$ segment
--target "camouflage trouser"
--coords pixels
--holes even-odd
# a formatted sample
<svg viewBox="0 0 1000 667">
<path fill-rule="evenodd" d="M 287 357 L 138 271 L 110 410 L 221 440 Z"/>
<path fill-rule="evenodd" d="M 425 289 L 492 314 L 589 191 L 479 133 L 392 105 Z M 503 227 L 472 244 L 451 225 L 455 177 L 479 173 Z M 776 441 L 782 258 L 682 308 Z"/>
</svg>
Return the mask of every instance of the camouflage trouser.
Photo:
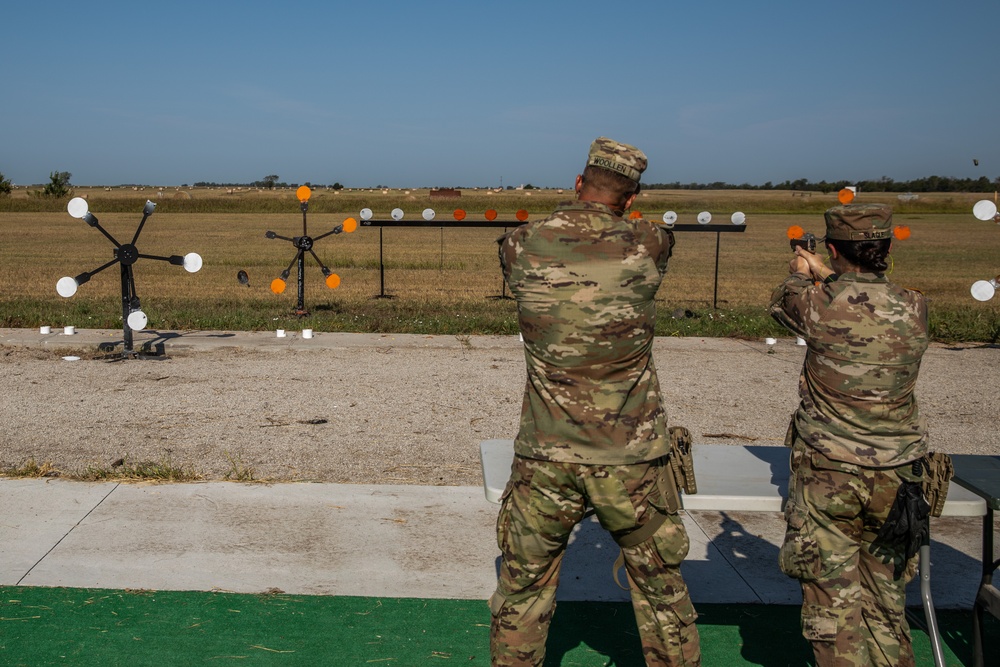
<svg viewBox="0 0 1000 667">
<path fill-rule="evenodd" d="M 587 504 L 594 508 L 602 526 L 619 539 L 658 513 L 650 506 L 665 507 L 664 492 L 657 483 L 661 467 L 658 462 L 619 466 L 570 464 L 515 457 L 511 478 L 506 487 L 497 523 L 498 544 L 502 553 L 498 587 L 491 599 L 491 653 L 493 666 L 541 665 L 545 655 L 545 643 L 554 608 L 560 565 L 573 527 L 584 517 Z M 647 665 L 700 665 L 700 652 L 695 613 L 679 568 L 690 544 L 679 516 L 670 514 L 650 538 L 623 551 L 633 605 Z"/>
<path fill-rule="evenodd" d="M 873 469 L 831 460 L 796 439 L 791 454 L 792 476 L 785 513 L 787 531 L 779 558 L 784 573 L 801 581 L 803 595 L 802 618 L 803 635 L 810 641 L 819 667 L 864 666 L 913 666 L 914 662 L 908 625 L 905 618 L 905 587 L 916 572 L 917 556 L 906 562 L 902 577 L 894 578 L 894 564 L 872 555 L 869 547 L 891 508 L 901 481 L 912 481 L 908 466 L 891 469 Z"/>
</svg>

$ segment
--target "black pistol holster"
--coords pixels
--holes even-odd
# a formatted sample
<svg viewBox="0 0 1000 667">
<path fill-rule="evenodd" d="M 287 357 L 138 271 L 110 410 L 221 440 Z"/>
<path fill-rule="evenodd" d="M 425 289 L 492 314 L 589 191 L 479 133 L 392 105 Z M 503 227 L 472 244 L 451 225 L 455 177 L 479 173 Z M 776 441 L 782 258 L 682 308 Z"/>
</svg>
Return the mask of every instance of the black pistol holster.
<svg viewBox="0 0 1000 667">
<path fill-rule="evenodd" d="M 657 481 L 665 506 L 664 508 L 650 507 L 654 514 L 644 525 L 624 535 L 615 538 L 618 545 L 623 549 L 636 546 L 650 538 L 667 519 L 669 514 L 675 514 L 683 508 L 680 493 L 681 488 L 686 494 L 697 494 L 697 487 L 695 479 L 691 435 L 687 428 L 677 426 L 669 427 L 670 449 L 666 462 L 661 468 L 660 475 Z M 624 552 L 621 552 L 612 568 L 612 577 L 616 584 L 625 591 L 629 588 L 619 580 L 618 573 L 624 563 Z"/>
<path fill-rule="evenodd" d="M 941 516 L 954 468 L 948 454 L 932 453 L 912 462 L 909 476 L 919 478 L 919 481 L 902 481 L 886 519 L 870 547 L 871 554 L 882 558 L 884 563 L 894 562 L 894 577 L 900 577 L 907 561 L 919 552 L 920 546 L 929 542 L 929 516 Z"/>
<path fill-rule="evenodd" d="M 665 506 L 661 508 L 656 508 L 657 515 L 650 519 L 646 524 L 630 533 L 616 538 L 619 545 L 623 547 L 636 546 L 650 537 L 666 519 L 667 514 L 676 514 L 683 506 L 680 495 L 680 490 L 687 494 L 697 493 L 694 471 L 691 434 L 685 427 L 669 427 L 670 449 L 666 462 L 662 467 L 657 483 Z"/>
<path fill-rule="evenodd" d="M 697 488 L 693 459 L 693 442 L 689 431 L 685 427 L 679 426 L 669 427 L 670 445 L 670 450 L 669 460 L 671 469 L 678 488 L 683 490 L 685 494 L 697 494 Z"/>
<path fill-rule="evenodd" d="M 950 481 L 954 474 L 954 467 L 949 455 L 936 452 L 930 452 L 922 458 L 913 463 L 913 470 L 916 474 L 918 466 L 922 469 L 922 477 L 921 486 L 925 497 L 931 509 L 929 515 L 940 518 L 947 497 Z"/>
</svg>

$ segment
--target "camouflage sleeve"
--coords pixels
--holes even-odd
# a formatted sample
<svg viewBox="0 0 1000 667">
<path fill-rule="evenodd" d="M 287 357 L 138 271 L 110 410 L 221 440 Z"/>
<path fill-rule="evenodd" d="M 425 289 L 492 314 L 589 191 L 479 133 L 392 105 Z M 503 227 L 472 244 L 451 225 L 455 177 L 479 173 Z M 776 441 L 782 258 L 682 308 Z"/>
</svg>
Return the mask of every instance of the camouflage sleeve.
<svg viewBox="0 0 1000 667">
<path fill-rule="evenodd" d="M 521 226 L 504 234 L 497 239 L 500 266 L 505 280 L 509 286 L 509 281 L 512 266 L 517 256 L 517 249 L 525 230 L 525 226 Z"/>
<path fill-rule="evenodd" d="M 926 298 L 923 293 L 915 290 L 907 290 L 915 302 L 915 309 L 918 315 L 919 321 L 923 327 L 923 331 L 929 331 L 929 318 Z"/>
<path fill-rule="evenodd" d="M 810 321 L 806 314 L 813 308 L 814 302 L 821 294 L 825 295 L 826 285 L 815 285 L 809 277 L 803 274 L 795 273 L 786 278 L 773 292 L 769 308 L 769 312 L 776 321 L 794 334 L 804 337 L 808 335 Z"/>
<path fill-rule="evenodd" d="M 637 228 L 643 240 L 651 249 L 650 255 L 653 259 L 662 278 L 667 270 L 668 262 L 672 255 L 672 251 L 675 244 L 675 238 L 672 231 L 662 226 L 650 222 L 643 219 L 635 221 L 640 224 L 648 225 L 647 229 Z"/>
<path fill-rule="evenodd" d="M 498 246 L 498 258 L 502 274 L 506 280 L 508 273 L 508 271 L 504 248 L 507 242 L 511 232 L 508 231 L 496 239 Z"/>
<path fill-rule="evenodd" d="M 675 238 L 672 231 L 661 226 L 655 225 L 657 235 L 660 239 L 660 251 L 656 256 L 655 261 L 661 277 L 664 275 L 667 269 L 668 261 L 672 255 L 672 253 L 675 243 Z"/>
</svg>

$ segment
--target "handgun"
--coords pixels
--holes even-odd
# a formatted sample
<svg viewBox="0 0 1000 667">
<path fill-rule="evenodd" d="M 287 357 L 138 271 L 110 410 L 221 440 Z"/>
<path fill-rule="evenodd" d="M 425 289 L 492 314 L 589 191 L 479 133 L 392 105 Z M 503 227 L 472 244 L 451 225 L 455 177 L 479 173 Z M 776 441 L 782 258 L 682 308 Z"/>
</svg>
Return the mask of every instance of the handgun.
<svg viewBox="0 0 1000 667">
<path fill-rule="evenodd" d="M 801 237 L 790 239 L 790 246 L 793 251 L 796 247 L 800 247 L 810 253 L 814 254 L 816 250 L 817 240 L 816 236 L 814 234 L 806 232 Z"/>
</svg>

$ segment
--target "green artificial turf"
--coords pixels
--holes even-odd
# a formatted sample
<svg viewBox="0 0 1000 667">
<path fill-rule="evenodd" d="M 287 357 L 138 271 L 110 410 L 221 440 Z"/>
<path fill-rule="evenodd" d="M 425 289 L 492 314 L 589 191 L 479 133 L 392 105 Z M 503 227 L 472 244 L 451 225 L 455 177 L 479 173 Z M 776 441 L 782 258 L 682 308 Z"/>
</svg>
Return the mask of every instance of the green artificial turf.
<svg viewBox="0 0 1000 667">
<path fill-rule="evenodd" d="M 350 665 L 488 665 L 489 612 L 485 601 L 315 596 L 275 594 L 253 595 L 227 593 L 18 587 L 0 587 L 0 665 L 55 665 Z M 799 633 L 798 608 L 784 606 L 702 604 L 698 606 L 703 662 L 706 667 L 810 665 L 811 652 Z M 637 667 L 643 665 L 631 607 L 626 603 L 562 602 L 551 626 L 546 665 Z M 971 664 L 971 615 L 967 612 L 938 612 L 948 665 Z M 927 634 L 914 628 L 914 643 L 918 665 L 933 665 Z M 995 639 L 1000 631 L 993 621 L 986 627 Z"/>
</svg>

